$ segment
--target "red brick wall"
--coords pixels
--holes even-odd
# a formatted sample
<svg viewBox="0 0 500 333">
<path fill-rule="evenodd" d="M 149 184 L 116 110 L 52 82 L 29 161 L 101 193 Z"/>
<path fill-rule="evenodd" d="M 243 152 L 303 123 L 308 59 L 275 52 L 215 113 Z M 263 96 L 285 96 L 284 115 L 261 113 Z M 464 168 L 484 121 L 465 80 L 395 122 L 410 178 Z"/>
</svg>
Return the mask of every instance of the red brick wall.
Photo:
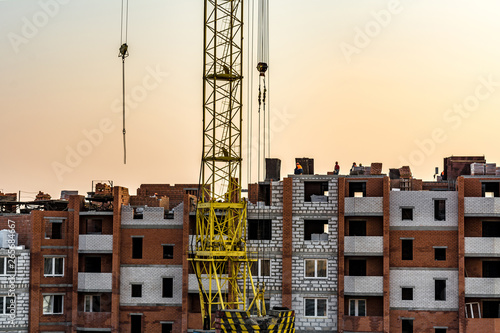
<svg viewBox="0 0 500 333">
<path fill-rule="evenodd" d="M 254 184 L 248 184 L 248 199 L 250 203 L 256 204 L 258 200 L 258 189 L 259 185 L 256 183 Z"/>
<path fill-rule="evenodd" d="M 11 229 L 8 222 L 9 220 L 14 221 L 15 229 L 16 233 L 18 233 L 18 245 L 25 245 L 26 248 L 29 249 L 31 248 L 32 240 L 32 233 L 31 216 L 28 214 L 22 214 L 24 215 L 6 216 L 0 216 L 0 230 L 7 229 Z"/>
<path fill-rule="evenodd" d="M 391 310 L 390 319 L 390 332 L 401 332 L 402 318 L 414 318 L 413 323 L 413 332 L 428 332 L 433 333 L 434 331 L 433 326 L 444 326 L 448 327 L 447 333 L 458 333 L 458 319 L 457 312 L 447 311 L 415 311 L 395 310 Z"/>
<path fill-rule="evenodd" d="M 383 218 L 381 217 L 369 216 L 371 217 L 346 217 L 344 225 L 344 235 L 347 236 L 349 235 L 349 221 L 353 220 L 354 221 L 366 221 L 366 236 L 383 236 Z"/>
<path fill-rule="evenodd" d="M 88 216 L 82 215 L 84 216 L 80 216 L 79 230 L 79 234 L 87 234 L 87 220 L 97 219 L 101 219 L 102 221 L 102 234 L 105 235 L 111 235 L 113 232 L 113 217 L 111 216 Z"/>
<path fill-rule="evenodd" d="M 454 268 L 458 267 L 458 259 L 457 255 L 458 247 L 458 231 L 409 231 L 395 230 L 390 232 L 390 267 L 427 267 Z M 401 246 L 402 242 L 400 238 L 413 238 L 413 260 L 401 260 L 402 251 Z M 436 261 L 433 246 L 447 246 L 446 253 L 446 261 Z"/>
<path fill-rule="evenodd" d="M 382 276 L 383 274 L 383 257 L 366 257 L 348 256 L 350 257 L 345 257 L 344 266 L 345 275 L 348 276 L 349 274 L 349 260 L 366 260 L 366 276 Z"/>
<path fill-rule="evenodd" d="M 121 229 L 121 264 L 149 264 L 158 265 L 156 264 L 182 265 L 183 247 L 182 239 L 183 235 L 183 229 Z M 132 236 L 144 236 L 143 243 L 142 259 L 132 259 Z M 174 259 L 163 259 L 163 248 L 161 244 L 174 244 Z"/>
<path fill-rule="evenodd" d="M 464 179 L 464 196 L 467 197 L 481 197 L 482 195 L 482 185 L 480 181 L 480 179 L 474 178 L 461 178 Z"/>
<path fill-rule="evenodd" d="M 386 175 L 383 179 L 383 249 L 383 295 L 384 297 L 383 302 L 384 320 L 383 333 L 389 333 L 390 325 L 390 265 L 389 261 L 390 251 L 390 244 L 389 240 L 390 234 L 390 180 Z"/>
<path fill-rule="evenodd" d="M 470 258 L 470 257 L 465 259 L 465 270 L 468 278 L 469 277 L 482 277 L 482 262 L 481 258 Z"/>
<path fill-rule="evenodd" d="M 120 333 L 131 333 L 131 319 L 130 314 L 142 313 L 142 332 L 161 332 L 161 325 L 160 321 L 173 322 L 173 328 L 172 332 L 182 332 L 182 324 L 181 320 L 182 316 L 182 307 L 160 306 L 142 306 L 138 307 L 122 306 L 120 308 Z"/>
<path fill-rule="evenodd" d="M 465 307 L 465 247 L 464 238 L 465 230 L 464 226 L 465 222 L 464 211 L 464 198 L 466 189 L 465 186 L 465 178 L 461 177 L 457 177 L 458 203 L 458 250 L 458 279 L 458 291 L 459 309 L 458 313 L 459 317 L 459 332 L 465 332 L 466 328 Z"/>
<path fill-rule="evenodd" d="M 369 177 L 367 178 L 356 178 L 356 181 L 366 181 L 366 196 L 369 197 L 382 197 L 383 195 L 383 182 L 384 178 L 380 177 Z M 349 180 L 347 180 L 346 183 L 344 192 L 346 197 L 350 196 L 349 195 Z"/>
<path fill-rule="evenodd" d="M 166 196 L 169 198 L 169 208 L 170 210 L 177 206 L 183 201 L 186 188 L 195 188 L 197 189 L 201 186 L 197 184 L 177 184 L 173 185 L 167 184 L 141 184 L 140 188 L 137 189 L 137 196 L 150 196 L 156 194 Z"/>
<path fill-rule="evenodd" d="M 337 323 L 338 333 L 343 333 L 345 328 L 344 325 L 344 303 L 345 305 L 344 296 L 344 282 L 345 268 L 344 264 L 345 260 L 344 255 L 344 235 L 346 234 L 345 227 L 345 192 L 346 183 L 344 177 L 338 177 L 338 194 L 339 192 L 338 201 L 338 236 L 339 240 L 338 247 L 338 295 L 337 299 L 338 303 L 338 310 Z"/>
</svg>

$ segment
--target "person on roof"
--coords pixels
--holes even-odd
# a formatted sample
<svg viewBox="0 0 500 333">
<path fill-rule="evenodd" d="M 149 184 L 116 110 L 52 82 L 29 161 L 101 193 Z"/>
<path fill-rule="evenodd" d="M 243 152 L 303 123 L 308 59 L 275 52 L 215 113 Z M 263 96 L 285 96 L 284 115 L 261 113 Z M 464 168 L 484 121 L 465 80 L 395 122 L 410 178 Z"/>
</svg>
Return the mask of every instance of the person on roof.
<svg viewBox="0 0 500 333">
<path fill-rule="evenodd" d="M 357 166 L 355 162 L 354 161 L 350 170 L 351 172 L 355 170 L 353 169 L 357 167 Z"/>
<path fill-rule="evenodd" d="M 301 164 L 297 162 L 296 165 L 296 169 L 295 167 L 294 173 L 295 175 L 299 175 L 303 174 L 303 169 L 301 165 L 299 165 Z"/>
<path fill-rule="evenodd" d="M 334 171 L 334 175 L 338 175 L 340 170 L 340 167 L 337 161 L 335 162 Z"/>
</svg>

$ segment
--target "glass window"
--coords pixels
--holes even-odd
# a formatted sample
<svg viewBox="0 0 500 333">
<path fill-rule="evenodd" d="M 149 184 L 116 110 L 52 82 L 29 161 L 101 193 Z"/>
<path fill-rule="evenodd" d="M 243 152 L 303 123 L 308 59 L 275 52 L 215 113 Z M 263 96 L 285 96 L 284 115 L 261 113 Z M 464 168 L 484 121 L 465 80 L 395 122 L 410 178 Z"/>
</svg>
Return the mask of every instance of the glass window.
<svg viewBox="0 0 500 333">
<path fill-rule="evenodd" d="M 43 298 L 43 314 L 62 314 L 63 312 L 63 295 L 44 295 Z"/>
<path fill-rule="evenodd" d="M 362 299 L 352 299 L 350 300 L 349 301 L 349 315 L 352 316 L 366 316 L 366 300 Z"/>
<path fill-rule="evenodd" d="M 325 299 L 321 299 L 311 298 L 309 299 L 305 299 L 305 316 L 308 317 L 325 317 L 327 314 L 327 300 Z"/>
<path fill-rule="evenodd" d="M 325 259 L 306 259 L 305 262 L 305 277 L 312 278 L 316 278 L 327 277 L 327 260 Z"/>
</svg>

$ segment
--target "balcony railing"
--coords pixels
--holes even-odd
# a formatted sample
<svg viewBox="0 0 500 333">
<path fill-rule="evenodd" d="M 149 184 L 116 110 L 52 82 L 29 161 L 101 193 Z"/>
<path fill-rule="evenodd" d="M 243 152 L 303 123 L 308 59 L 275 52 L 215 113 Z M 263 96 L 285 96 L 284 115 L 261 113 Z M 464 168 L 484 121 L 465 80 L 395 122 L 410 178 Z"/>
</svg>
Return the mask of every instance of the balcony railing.
<svg viewBox="0 0 500 333">
<path fill-rule="evenodd" d="M 78 291 L 93 292 L 110 292 L 112 289 L 112 273 L 92 273 L 78 272 Z"/>
<path fill-rule="evenodd" d="M 465 237 L 465 256 L 470 257 L 500 257 L 500 238 L 486 237 Z"/>
<path fill-rule="evenodd" d="M 383 276 L 344 276 L 344 294 L 347 295 L 372 296 L 383 296 Z"/>
<path fill-rule="evenodd" d="M 500 216 L 500 198 L 494 197 L 464 197 L 464 210 L 465 216 L 477 216 L 481 217 L 488 216 Z"/>
<path fill-rule="evenodd" d="M 465 297 L 497 297 L 500 293 L 500 278 L 469 278 L 465 277 Z"/>
<path fill-rule="evenodd" d="M 345 200 L 345 215 L 348 216 L 372 215 L 373 216 L 383 216 L 383 197 L 346 197 Z"/>
<path fill-rule="evenodd" d="M 347 255 L 375 256 L 383 256 L 383 236 L 346 236 L 344 240 L 344 254 Z"/>
<path fill-rule="evenodd" d="M 113 245 L 113 235 L 92 235 L 86 234 L 88 235 L 79 235 L 79 252 L 84 253 L 112 253 Z"/>
</svg>

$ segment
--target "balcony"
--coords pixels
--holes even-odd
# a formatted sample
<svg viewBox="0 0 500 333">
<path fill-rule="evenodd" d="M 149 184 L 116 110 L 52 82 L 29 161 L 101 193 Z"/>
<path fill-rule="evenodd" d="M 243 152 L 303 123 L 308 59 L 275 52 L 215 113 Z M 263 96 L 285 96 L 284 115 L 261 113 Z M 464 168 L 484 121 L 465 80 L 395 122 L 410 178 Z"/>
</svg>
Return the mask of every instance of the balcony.
<svg viewBox="0 0 500 333">
<path fill-rule="evenodd" d="M 466 332 L 498 332 L 500 329 L 500 319 L 498 318 L 467 318 L 466 321 Z"/>
<path fill-rule="evenodd" d="M 357 255 L 362 256 L 383 256 L 383 236 L 346 236 L 344 240 L 344 255 L 349 256 Z"/>
<path fill-rule="evenodd" d="M 84 312 L 78 311 L 78 315 L 77 324 L 78 328 L 111 328 L 111 312 Z"/>
<path fill-rule="evenodd" d="M 112 253 L 113 245 L 113 235 L 79 235 L 79 253 Z"/>
<path fill-rule="evenodd" d="M 344 295 L 361 296 L 383 296 L 383 276 L 344 276 Z"/>
<path fill-rule="evenodd" d="M 112 288 L 112 273 L 90 273 L 78 272 L 78 292 L 111 292 Z"/>
<path fill-rule="evenodd" d="M 464 197 L 464 213 L 466 217 L 477 217 L 496 216 L 500 216 L 500 198 L 494 197 Z"/>
<path fill-rule="evenodd" d="M 345 200 L 345 216 L 383 216 L 383 197 L 346 197 Z"/>
<path fill-rule="evenodd" d="M 500 238 L 486 237 L 465 237 L 465 257 L 500 257 Z"/>
<path fill-rule="evenodd" d="M 465 277 L 465 297 L 470 297 L 481 298 L 485 297 L 492 298 L 496 298 L 500 297 L 500 278 L 469 278 Z"/>
<path fill-rule="evenodd" d="M 383 332 L 383 316 L 344 316 L 344 330 L 352 332 Z"/>
</svg>

